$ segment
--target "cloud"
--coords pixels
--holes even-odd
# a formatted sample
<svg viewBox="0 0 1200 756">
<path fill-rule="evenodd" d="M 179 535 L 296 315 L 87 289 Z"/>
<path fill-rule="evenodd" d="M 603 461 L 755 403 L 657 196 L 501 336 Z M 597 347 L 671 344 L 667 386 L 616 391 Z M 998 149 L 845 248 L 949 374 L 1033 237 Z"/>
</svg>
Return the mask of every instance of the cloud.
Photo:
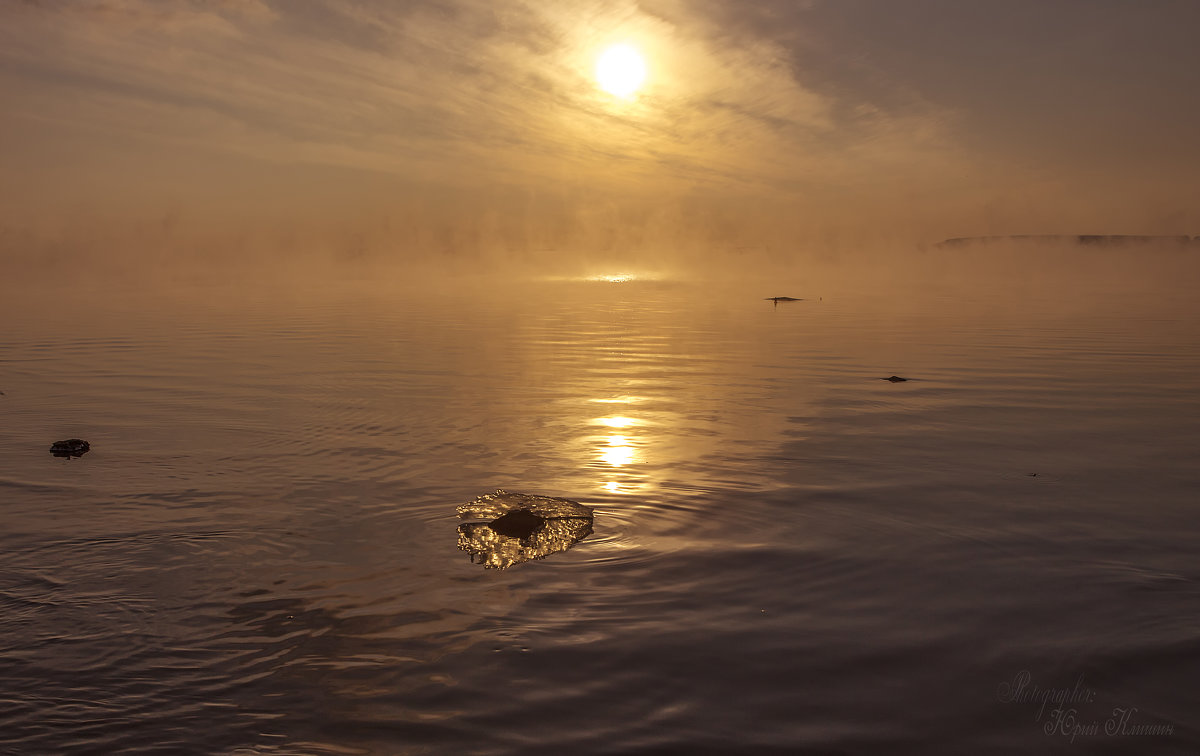
<svg viewBox="0 0 1200 756">
<path fill-rule="evenodd" d="M 362 0 L 47 0 L 0 5 L 0 130 L 12 168 L 0 181 L 0 222 L 21 226 L 71 207 L 140 208 L 151 215 L 171 206 L 220 207 L 240 218 L 300 206 L 329 215 L 331 225 L 402 212 L 415 223 L 512 225 L 495 233 L 533 242 L 583 229 L 610 247 L 640 232 L 600 229 L 638 222 L 665 239 L 667 228 L 734 241 L 787 238 L 800 228 L 921 225 L 933 236 L 1028 232 L 1154 232 L 1136 224 L 1153 217 L 1185 225 L 1197 216 L 1180 201 L 1200 162 L 1189 142 L 1200 121 L 1193 97 L 1200 61 L 1186 36 L 1198 13 L 1191 4 L 1165 3 L 1161 14 L 1136 13 L 1119 3 L 958 3 L 947 0 L 880 1 L 572 0 L 557 3 L 427 0 L 402 3 Z M 632 103 L 619 102 L 595 88 L 591 67 L 599 51 L 618 41 L 641 48 L 651 66 L 647 86 Z M 1056 227 L 1062 223 L 1125 222 L 1121 227 Z"/>
<path fill-rule="evenodd" d="M 788 173 L 829 173 L 837 161 L 823 158 L 839 148 L 867 152 L 864 145 L 894 141 L 901 130 L 881 111 L 856 108 L 855 133 L 848 135 L 846 119 L 831 119 L 838 102 L 803 87 L 782 64 L 776 43 L 741 40 L 736 46 L 705 36 L 712 26 L 668 20 L 622 2 L 581 2 L 545 7 L 470 1 L 392 4 L 355 2 L 183 2 L 100 0 L 9 11 L 3 68 L 23 81 L 28 116 L 127 130 L 131 111 L 147 131 L 181 143 L 280 160 L 315 160 L 429 177 L 468 168 L 500 178 L 520 170 L 545 179 L 566 170 L 596 169 L 613 154 L 621 155 L 631 178 L 694 181 L 716 174 L 776 188 Z M 654 71 L 650 87 L 634 107 L 616 108 L 596 91 L 590 79 L 590 63 L 600 46 L 619 37 L 634 37 L 646 48 Z M 612 177 L 607 167 L 597 172 L 600 182 Z M 191 126 L 203 122 L 208 139 Z M 906 133 L 922 134 L 904 122 Z"/>
</svg>

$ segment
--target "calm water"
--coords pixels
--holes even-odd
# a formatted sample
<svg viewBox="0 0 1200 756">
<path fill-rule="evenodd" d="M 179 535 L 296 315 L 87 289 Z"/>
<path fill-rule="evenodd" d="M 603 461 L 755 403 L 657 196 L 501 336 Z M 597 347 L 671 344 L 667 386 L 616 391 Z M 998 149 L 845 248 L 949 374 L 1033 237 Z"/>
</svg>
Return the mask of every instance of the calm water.
<svg viewBox="0 0 1200 756">
<path fill-rule="evenodd" d="M 1200 322 L 1193 266 L 1178 262 L 1141 286 L 1121 276 L 1036 278 L 957 275 L 932 284 L 807 282 L 802 275 L 749 285 L 679 279 L 478 281 L 346 280 L 332 284 L 7 287 L 0 313 L 0 753 L 420 754 L 719 753 L 857 754 L 1200 753 L 1200 542 L 1196 527 L 1200 496 Z M 504 569 L 487 569 L 458 548 L 456 507 L 496 488 L 570 498 L 596 510 L 591 533 L 571 549 Z M 72 436 L 90 440 L 93 450 L 78 460 L 52 458 L 49 443 Z M 777 306 L 761 298 L 777 293 L 807 298 Z"/>
</svg>

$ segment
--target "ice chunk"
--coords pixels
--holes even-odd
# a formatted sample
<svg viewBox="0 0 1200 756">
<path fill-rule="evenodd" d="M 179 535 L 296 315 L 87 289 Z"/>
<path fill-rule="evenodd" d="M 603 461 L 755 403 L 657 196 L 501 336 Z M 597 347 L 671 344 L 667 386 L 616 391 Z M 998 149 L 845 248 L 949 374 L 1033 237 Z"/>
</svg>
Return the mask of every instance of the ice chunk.
<svg viewBox="0 0 1200 756">
<path fill-rule="evenodd" d="M 503 569 L 522 562 L 538 559 L 568 549 L 592 533 L 593 510 L 570 499 L 524 494 L 498 490 L 494 493 L 481 495 L 474 500 L 457 508 L 460 517 L 487 521 L 464 523 L 458 527 L 458 547 L 470 554 L 472 562 L 491 568 Z"/>
</svg>

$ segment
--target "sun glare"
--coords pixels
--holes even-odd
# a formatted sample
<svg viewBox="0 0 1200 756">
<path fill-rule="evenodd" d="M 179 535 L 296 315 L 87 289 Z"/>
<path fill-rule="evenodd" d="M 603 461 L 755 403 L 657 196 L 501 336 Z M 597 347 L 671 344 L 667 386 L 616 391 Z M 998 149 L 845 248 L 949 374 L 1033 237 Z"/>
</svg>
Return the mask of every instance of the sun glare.
<svg viewBox="0 0 1200 756">
<path fill-rule="evenodd" d="M 596 78 L 600 88 L 618 97 L 627 98 L 631 97 L 643 83 L 646 75 L 646 66 L 641 55 L 629 45 L 622 44 L 613 46 L 605 50 L 598 59 L 596 67 Z"/>
<path fill-rule="evenodd" d="M 612 417 L 598 418 L 592 421 L 596 424 L 612 428 L 623 428 L 637 425 L 639 422 L 631 418 L 620 416 Z"/>
</svg>

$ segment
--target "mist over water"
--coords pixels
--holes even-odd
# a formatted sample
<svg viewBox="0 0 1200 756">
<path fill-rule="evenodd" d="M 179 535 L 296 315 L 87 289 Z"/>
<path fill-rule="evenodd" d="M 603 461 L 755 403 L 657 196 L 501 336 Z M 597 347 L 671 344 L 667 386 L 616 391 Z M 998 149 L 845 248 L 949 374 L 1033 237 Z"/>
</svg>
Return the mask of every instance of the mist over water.
<svg viewBox="0 0 1200 756">
<path fill-rule="evenodd" d="M 0 753 L 293 754 L 1192 754 L 1200 752 L 1196 495 L 1200 488 L 1200 303 L 1200 149 L 1200 4 L 1083 2 L 523 0 L 75 0 L 0 2 L 0 710 Z"/>
<path fill-rule="evenodd" d="M 45 269 L 7 286 L 0 308 L 0 500 L 5 522 L 0 548 L 0 751 L 35 752 L 351 753 L 1190 753 L 1200 746 L 1195 680 L 1200 601 L 1194 557 L 1200 320 L 1194 295 L 1200 264 L 1193 251 L 1162 245 L 1103 249 L 1017 244 L 950 250 L 935 246 L 745 252 L 722 261 L 679 248 L 652 263 L 626 255 L 541 262 L 414 266 L 373 259 L 241 259 L 221 267 L 162 261 L 132 275 Z M 590 533 L 569 548 L 504 569 L 485 569 L 460 547 L 458 507 L 498 489 L 570 499 L 595 510 Z M 1074 715 L 1094 732 L 1060 732 L 1061 716 L 1028 696 L 1039 690 L 1086 689 Z M 81 459 L 54 459 L 48 444 L 76 436 L 93 444 Z M 1115 709 L 1133 710 L 1124 735 L 1104 732 Z"/>
</svg>

